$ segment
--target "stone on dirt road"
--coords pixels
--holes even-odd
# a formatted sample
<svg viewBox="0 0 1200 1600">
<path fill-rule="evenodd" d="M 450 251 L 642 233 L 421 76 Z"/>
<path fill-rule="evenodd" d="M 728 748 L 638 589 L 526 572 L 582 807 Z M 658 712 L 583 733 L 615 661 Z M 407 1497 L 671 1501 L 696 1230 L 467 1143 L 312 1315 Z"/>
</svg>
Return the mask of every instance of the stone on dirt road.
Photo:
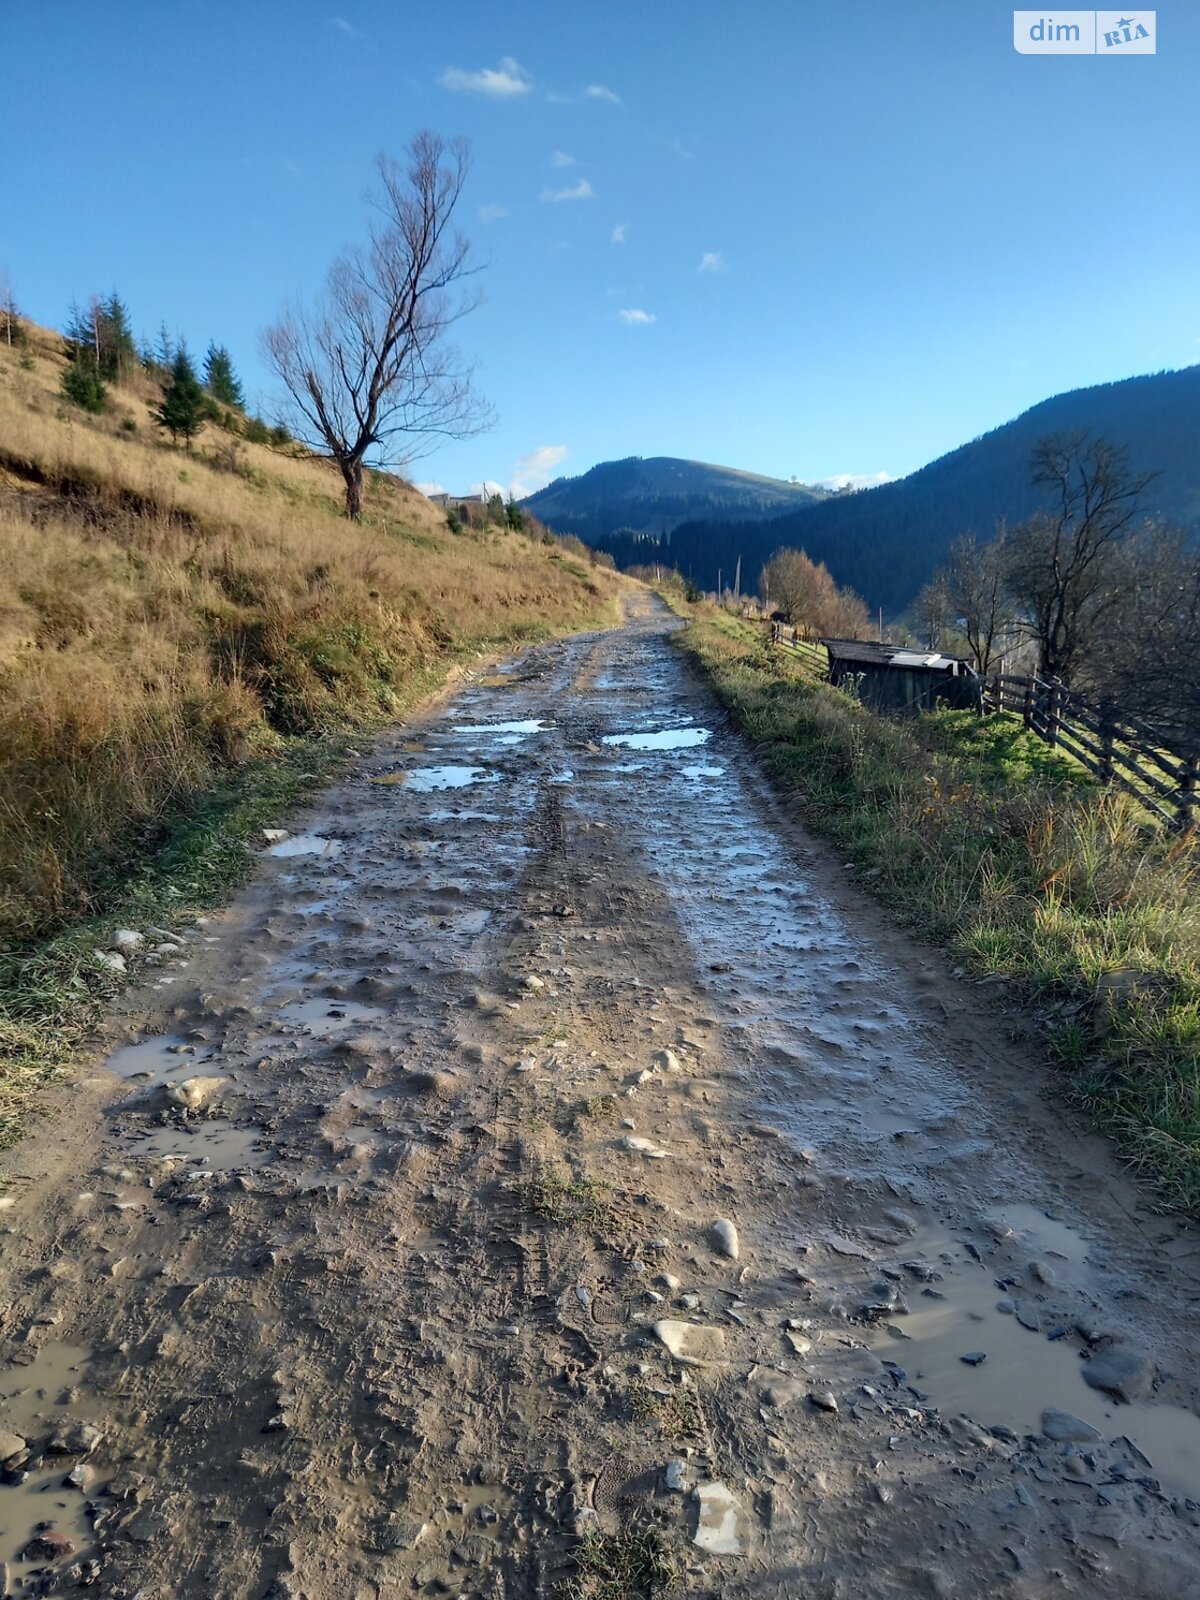
<svg viewBox="0 0 1200 1600">
<path fill-rule="evenodd" d="M 681 1064 L 675 1052 L 669 1049 L 661 1049 L 653 1053 L 652 1060 L 652 1065 L 660 1071 L 672 1073 L 677 1073 L 681 1071 Z"/>
<path fill-rule="evenodd" d="M 210 1109 L 219 1099 L 228 1080 L 219 1076 L 197 1076 L 165 1088 L 165 1097 L 170 1103 L 192 1111 L 202 1111 Z"/>
<path fill-rule="evenodd" d="M 1097 1442 L 1103 1437 L 1097 1429 L 1082 1419 L 1067 1411 L 1055 1409 L 1047 1409 L 1042 1412 L 1041 1425 L 1042 1433 L 1048 1438 L 1057 1442 Z"/>
<path fill-rule="evenodd" d="M 26 1440 L 15 1433 L 0 1429 L 0 1465 L 8 1461 L 8 1460 L 24 1451 L 26 1447 Z"/>
<path fill-rule="evenodd" d="M 713 1555 L 741 1555 L 742 1546 L 737 1529 L 739 1505 L 724 1483 L 710 1482 L 698 1485 L 694 1492 L 699 1506 L 698 1524 L 693 1543 Z"/>
<path fill-rule="evenodd" d="M 1122 1400 L 1131 1401 L 1139 1397 L 1149 1385 L 1150 1365 L 1143 1353 L 1128 1346 L 1115 1344 L 1098 1351 L 1085 1363 L 1082 1370 L 1085 1382 L 1093 1388 L 1112 1394 Z"/>
<path fill-rule="evenodd" d="M 692 1365 L 724 1360 L 726 1351 L 724 1330 L 674 1319 L 657 1320 L 652 1326 L 654 1333 L 673 1356 L 684 1364 Z"/>
<path fill-rule="evenodd" d="M 735 1261 L 739 1259 L 740 1247 L 738 1233 L 734 1224 L 726 1219 L 718 1219 L 711 1225 L 710 1236 L 714 1251 L 719 1255 Z"/>
<path fill-rule="evenodd" d="M 668 1153 L 655 1145 L 653 1141 L 638 1135 L 625 1135 L 621 1141 L 621 1148 L 627 1152 L 643 1154 L 650 1159 L 663 1159 Z"/>
</svg>

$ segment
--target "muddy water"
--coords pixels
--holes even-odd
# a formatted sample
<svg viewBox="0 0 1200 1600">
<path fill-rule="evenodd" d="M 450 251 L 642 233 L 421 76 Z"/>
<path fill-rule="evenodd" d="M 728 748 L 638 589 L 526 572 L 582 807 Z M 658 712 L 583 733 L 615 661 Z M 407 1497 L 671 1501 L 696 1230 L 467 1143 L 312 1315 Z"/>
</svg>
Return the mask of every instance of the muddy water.
<svg viewBox="0 0 1200 1600">
<path fill-rule="evenodd" d="M 1017 1249 L 998 1248 L 981 1262 L 950 1234 L 929 1229 L 907 1244 L 905 1259 L 924 1262 L 937 1273 L 931 1297 L 914 1283 L 907 1296 L 911 1310 L 892 1322 L 906 1336 L 900 1341 L 881 1328 L 870 1339 L 879 1355 L 904 1367 L 908 1380 L 947 1414 L 965 1413 L 987 1427 L 1000 1424 L 1020 1434 L 1040 1434 L 1044 1410 L 1066 1410 L 1093 1426 L 1105 1442 L 1124 1436 L 1136 1445 L 1164 1486 L 1200 1499 L 1200 1418 L 1181 1408 L 1145 1402 L 1123 1403 L 1086 1385 L 1082 1376 L 1084 1351 L 1066 1321 L 1044 1310 L 1020 1283 L 1004 1282 L 1028 1253 L 1020 1246 L 1033 1244 L 1039 1260 L 1063 1281 L 1087 1282 L 1086 1243 L 1074 1230 L 1044 1217 L 1034 1207 L 1013 1206 L 1003 1218 L 1023 1231 L 1012 1239 Z M 1046 1324 L 1037 1330 L 1025 1326 L 1009 1307 L 1014 1304 L 1028 1319 Z M 963 1355 L 985 1354 L 982 1364 L 964 1363 Z"/>
<path fill-rule="evenodd" d="M 44 1346 L 29 1365 L 10 1365 L 0 1370 L 0 1427 L 26 1438 L 33 1450 L 34 1464 L 22 1484 L 0 1482 L 0 1572 L 7 1564 L 14 1580 L 26 1580 L 35 1569 L 47 1566 L 46 1560 L 24 1561 L 20 1555 L 41 1523 L 70 1539 L 75 1551 L 58 1565 L 66 1565 L 89 1552 L 93 1544 L 92 1521 L 87 1512 L 88 1492 L 63 1482 L 80 1458 L 68 1455 L 43 1456 L 42 1447 L 58 1426 L 77 1414 L 74 1396 L 84 1376 L 91 1352 L 85 1347 L 55 1342 Z M 89 1492 L 102 1481 L 99 1473 L 85 1465 Z"/>
</svg>

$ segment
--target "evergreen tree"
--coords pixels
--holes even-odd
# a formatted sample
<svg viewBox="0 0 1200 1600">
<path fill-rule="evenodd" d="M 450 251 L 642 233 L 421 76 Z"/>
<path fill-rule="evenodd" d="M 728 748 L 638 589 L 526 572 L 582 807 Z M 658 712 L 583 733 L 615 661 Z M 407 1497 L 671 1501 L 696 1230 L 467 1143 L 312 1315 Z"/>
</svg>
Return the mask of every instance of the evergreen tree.
<svg viewBox="0 0 1200 1600">
<path fill-rule="evenodd" d="M 162 400 L 153 413 L 159 425 L 170 432 L 174 442 L 181 435 L 190 446 L 190 441 L 202 429 L 204 422 L 205 398 L 204 393 L 185 345 L 181 342 L 177 350 L 164 387 Z"/>
<path fill-rule="evenodd" d="M 218 404 L 243 410 L 245 405 L 243 392 L 235 373 L 229 351 L 210 342 L 205 361 L 205 387 Z"/>
<path fill-rule="evenodd" d="M 94 362 L 86 353 L 76 352 L 70 355 L 62 376 L 61 385 L 63 394 L 73 403 L 90 412 L 99 413 L 105 411 L 107 390 Z"/>
<path fill-rule="evenodd" d="M 90 365 L 98 377 L 107 384 L 120 382 L 133 368 L 138 359 L 127 310 L 115 289 L 105 300 L 93 294 L 84 312 L 73 303 L 67 331 L 68 351 L 73 361 Z"/>
<path fill-rule="evenodd" d="M 165 323 L 161 323 L 153 355 L 154 363 L 165 372 L 169 372 L 173 366 L 177 353 L 176 346 L 167 329 Z"/>
</svg>

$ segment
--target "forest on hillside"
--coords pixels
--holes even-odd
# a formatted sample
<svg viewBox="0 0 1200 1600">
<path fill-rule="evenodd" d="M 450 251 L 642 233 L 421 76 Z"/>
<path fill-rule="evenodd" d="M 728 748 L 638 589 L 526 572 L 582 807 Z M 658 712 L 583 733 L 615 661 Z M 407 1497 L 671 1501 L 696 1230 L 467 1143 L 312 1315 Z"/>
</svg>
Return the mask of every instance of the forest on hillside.
<svg viewBox="0 0 1200 1600">
<path fill-rule="evenodd" d="M 1200 523 L 1200 366 L 1074 391 L 1047 400 L 1014 420 L 896 482 L 852 494 L 834 495 L 792 512 L 748 522 L 715 515 L 690 520 L 652 539 L 624 528 L 589 541 L 610 552 L 620 568 L 662 561 L 706 591 L 730 579 L 740 556 L 744 588 L 780 547 L 803 547 L 814 561 L 825 563 L 836 581 L 862 594 L 869 606 L 893 617 L 906 609 L 957 539 L 969 531 L 988 538 L 1000 518 L 1019 523 L 1045 506 L 1045 491 L 1031 480 L 1030 460 L 1041 437 L 1087 430 L 1126 449 L 1132 469 L 1156 474 L 1143 497 L 1144 514 L 1192 533 Z"/>
</svg>

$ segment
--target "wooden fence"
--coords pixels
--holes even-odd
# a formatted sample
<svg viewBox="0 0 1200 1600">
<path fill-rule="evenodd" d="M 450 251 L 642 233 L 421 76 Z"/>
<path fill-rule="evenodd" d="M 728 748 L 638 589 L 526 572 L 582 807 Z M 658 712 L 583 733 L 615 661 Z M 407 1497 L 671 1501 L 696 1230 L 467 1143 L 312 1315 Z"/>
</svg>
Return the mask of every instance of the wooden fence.
<svg viewBox="0 0 1200 1600">
<path fill-rule="evenodd" d="M 1053 747 L 1061 747 L 1096 775 L 1102 783 L 1118 785 L 1134 795 L 1144 807 L 1170 827 L 1187 830 L 1200 822 L 1200 755 L 1186 755 L 1172 736 L 1120 711 L 1114 704 L 1093 702 L 1054 681 L 1038 677 L 1001 674 L 984 683 L 983 709 L 1022 716 L 1025 726 Z"/>
<path fill-rule="evenodd" d="M 1149 812 L 1170 828 L 1187 830 L 1200 825 L 1200 754 L 1185 755 L 1181 742 L 1171 734 L 1125 714 L 1110 703 L 1094 703 L 1055 681 L 1033 676 L 1000 674 L 983 682 L 982 710 L 1022 716 L 1025 726 L 1053 747 L 1063 749 L 1089 769 L 1103 784 L 1119 786 L 1134 795 Z M 821 671 L 827 670 L 827 654 L 821 645 L 785 636 L 789 630 L 775 626 L 771 641 Z"/>
</svg>

